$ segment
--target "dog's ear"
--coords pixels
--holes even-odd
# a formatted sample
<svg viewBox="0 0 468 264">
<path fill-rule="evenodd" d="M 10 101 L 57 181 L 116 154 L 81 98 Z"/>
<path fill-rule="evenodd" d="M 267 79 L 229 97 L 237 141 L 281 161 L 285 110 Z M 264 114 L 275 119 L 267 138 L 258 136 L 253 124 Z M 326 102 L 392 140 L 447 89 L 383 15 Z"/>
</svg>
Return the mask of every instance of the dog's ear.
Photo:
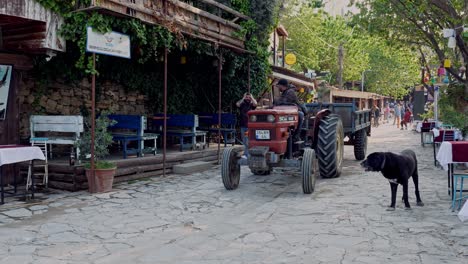
<svg viewBox="0 0 468 264">
<path fill-rule="evenodd" d="M 386 155 L 387 154 L 383 153 L 382 154 L 383 159 L 381 165 L 381 170 L 383 170 L 385 166 L 386 160 Z"/>
</svg>

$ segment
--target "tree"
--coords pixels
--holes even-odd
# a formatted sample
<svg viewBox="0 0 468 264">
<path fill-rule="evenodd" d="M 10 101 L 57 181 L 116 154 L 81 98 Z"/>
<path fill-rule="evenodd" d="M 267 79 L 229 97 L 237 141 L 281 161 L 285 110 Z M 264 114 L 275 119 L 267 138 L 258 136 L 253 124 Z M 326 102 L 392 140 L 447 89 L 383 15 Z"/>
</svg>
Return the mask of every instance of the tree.
<svg viewBox="0 0 468 264">
<path fill-rule="evenodd" d="M 355 16 L 354 21 L 356 24 L 368 29 L 372 34 L 376 34 L 390 41 L 412 46 L 414 49 L 419 51 L 422 65 L 426 71 L 431 72 L 431 63 L 442 64 L 445 59 L 452 59 L 454 62 L 452 66 L 447 68 L 449 74 L 451 79 L 463 84 L 465 88 L 465 100 L 468 100 L 468 80 L 458 71 L 462 66 L 467 67 L 468 59 L 468 50 L 465 39 L 462 36 L 464 21 L 467 11 L 467 3 L 463 0 L 453 0 L 449 1 L 443 0 L 363 0 L 361 1 L 352 1 L 361 8 L 361 13 Z M 443 38 L 442 31 L 444 28 L 455 29 L 456 48 L 452 50 L 447 47 L 447 39 Z M 432 61 L 431 55 L 434 55 L 436 61 Z"/>
<path fill-rule="evenodd" d="M 329 70 L 334 77 L 338 72 L 338 48 L 342 43 L 345 49 L 343 80 L 348 81 L 360 81 L 365 70 L 366 90 L 398 98 L 402 98 L 408 92 L 407 87 L 412 86 L 417 82 L 419 74 L 419 64 L 414 52 L 400 45 L 391 45 L 384 39 L 378 36 L 371 36 L 364 28 L 351 24 L 342 17 L 331 17 L 322 12 L 304 5 L 298 13 L 283 17 L 282 21 L 288 29 L 290 40 L 287 45 L 298 57 L 299 63 L 293 67 L 297 70 L 309 69 L 322 70 Z"/>
</svg>

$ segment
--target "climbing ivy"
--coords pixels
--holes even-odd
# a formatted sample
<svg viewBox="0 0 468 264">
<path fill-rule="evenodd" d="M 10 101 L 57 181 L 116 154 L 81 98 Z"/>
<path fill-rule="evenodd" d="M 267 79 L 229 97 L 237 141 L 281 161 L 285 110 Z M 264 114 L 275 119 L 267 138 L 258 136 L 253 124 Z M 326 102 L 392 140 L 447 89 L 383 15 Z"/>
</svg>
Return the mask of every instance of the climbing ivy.
<svg viewBox="0 0 468 264">
<path fill-rule="evenodd" d="M 178 113 L 204 111 L 216 111 L 218 94 L 217 56 L 219 52 L 223 52 L 223 111 L 233 110 L 234 104 L 247 89 L 248 64 L 250 61 L 251 90 L 255 95 L 267 87 L 267 77 L 270 72 L 267 36 L 265 29 L 273 26 L 273 14 L 265 15 L 273 12 L 276 8 L 268 8 L 262 11 L 261 20 L 266 16 L 266 21 L 249 20 L 242 23 L 243 30 L 237 34 L 247 37 L 246 48 L 251 54 L 241 54 L 222 48 L 215 48 L 211 44 L 197 39 L 187 38 L 162 26 L 144 24 L 140 20 L 129 18 L 119 18 L 94 12 L 71 12 L 80 7 L 89 6 L 90 1 L 37 0 L 45 7 L 63 16 L 65 21 L 59 32 L 67 41 L 67 52 L 56 56 L 47 62 L 42 58 L 37 60 L 35 70 L 36 77 L 42 80 L 43 86 L 47 86 L 45 81 L 59 78 L 69 82 L 77 82 L 93 73 L 97 74 L 98 90 L 101 82 L 109 80 L 122 85 L 129 91 L 138 91 L 148 95 L 149 109 L 155 112 L 162 111 L 163 71 L 163 52 L 165 47 L 169 48 L 168 103 L 169 111 Z M 87 25 L 100 32 L 117 31 L 130 35 L 132 60 L 106 56 L 96 56 L 96 68 L 94 73 L 92 56 L 85 51 Z M 259 0 L 226 0 L 231 7 L 245 14 L 255 14 L 258 8 L 275 5 L 277 1 L 270 1 L 275 4 L 264 4 Z M 188 63 L 181 64 L 181 57 L 185 57 Z"/>
</svg>

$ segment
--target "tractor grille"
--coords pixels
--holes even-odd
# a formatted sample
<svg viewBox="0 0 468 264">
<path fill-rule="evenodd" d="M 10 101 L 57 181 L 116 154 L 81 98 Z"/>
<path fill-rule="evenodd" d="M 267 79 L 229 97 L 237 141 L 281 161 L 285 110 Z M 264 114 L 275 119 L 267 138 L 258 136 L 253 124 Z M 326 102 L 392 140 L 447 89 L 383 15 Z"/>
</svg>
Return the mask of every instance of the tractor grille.
<svg viewBox="0 0 468 264">
<path fill-rule="evenodd" d="M 267 116 L 269 115 L 257 115 L 257 121 L 255 122 L 268 122 L 267 120 Z"/>
</svg>

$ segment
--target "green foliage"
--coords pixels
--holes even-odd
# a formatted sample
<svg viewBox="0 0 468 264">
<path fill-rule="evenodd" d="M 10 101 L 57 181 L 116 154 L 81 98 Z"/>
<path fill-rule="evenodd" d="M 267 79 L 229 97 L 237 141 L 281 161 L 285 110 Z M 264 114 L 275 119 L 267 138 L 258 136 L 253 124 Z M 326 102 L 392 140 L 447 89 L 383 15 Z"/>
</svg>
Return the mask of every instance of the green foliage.
<svg viewBox="0 0 468 264">
<path fill-rule="evenodd" d="M 111 120 L 107 117 L 108 113 L 104 112 L 95 120 L 95 140 L 94 153 L 96 161 L 101 160 L 109 154 L 108 148 L 112 143 L 112 134 L 108 131 L 108 127 L 116 123 L 116 121 Z M 91 121 L 90 119 L 86 121 L 86 125 L 88 129 L 82 134 L 82 136 L 76 144 L 76 147 L 80 147 L 80 160 L 85 160 L 87 155 L 91 153 Z"/>
<path fill-rule="evenodd" d="M 230 3 L 233 8 L 242 13 L 248 15 L 250 10 L 250 0 L 230 0 Z"/>
<path fill-rule="evenodd" d="M 95 162 L 95 169 L 112 169 L 116 168 L 116 164 L 112 162 L 100 160 L 99 160 Z M 86 169 L 90 169 L 91 168 L 91 164 L 88 162 L 84 164 L 84 166 Z"/>
<path fill-rule="evenodd" d="M 448 88 L 442 90 L 440 94 L 440 98 L 438 103 L 439 107 L 440 118 L 444 123 L 451 124 L 460 129 L 463 133 L 463 135 L 468 135 L 468 108 L 463 98 L 464 92 L 464 85 L 457 83 L 451 83 Z"/>
<path fill-rule="evenodd" d="M 465 84 L 465 98 L 468 98 L 468 80 L 462 78 L 458 73 L 458 68 L 463 64 L 467 65 L 468 59 L 468 50 L 465 40 L 461 37 L 463 25 L 466 25 L 466 0 L 434 0 L 430 1 L 422 0 L 405 1 L 383 0 L 363 0 L 359 1 L 355 0 L 356 5 L 360 7 L 360 13 L 354 16 L 353 23 L 369 31 L 372 35 L 377 35 L 389 42 L 401 44 L 409 46 L 420 53 L 421 62 L 425 67 L 432 68 L 436 71 L 437 67 L 447 58 L 452 59 L 454 65 L 447 70 L 451 78 Z M 443 37 L 442 32 L 444 28 L 456 29 L 456 49 L 449 49 L 447 46 L 447 39 Z M 436 72 L 432 72 L 433 76 Z"/>
<path fill-rule="evenodd" d="M 267 1 L 263 0 L 250 0 L 250 10 L 251 18 L 256 22 L 257 26 L 254 34 L 261 43 L 267 40 L 269 35 L 272 31 L 272 30 L 277 24 L 278 17 L 280 5 L 281 0 L 271 0 Z"/>
<path fill-rule="evenodd" d="M 351 25 L 341 17 L 331 17 L 322 12 L 318 12 L 312 8 L 306 6 L 300 10 L 299 14 L 285 17 L 283 21 L 288 30 L 290 39 L 287 44 L 287 48 L 292 50 L 298 57 L 298 63 L 293 67 L 297 70 L 312 69 L 325 71 L 329 70 L 332 74 L 332 80 L 336 80 L 336 76 L 339 70 L 338 55 L 339 47 L 342 43 L 344 50 L 344 65 L 343 80 L 348 81 L 360 81 L 365 70 L 365 90 L 397 98 L 401 98 L 408 93 L 407 87 L 413 86 L 418 81 L 419 67 L 417 58 L 412 50 L 389 43 L 384 39 L 377 36 L 372 36 L 357 26 Z"/>
<path fill-rule="evenodd" d="M 428 111 L 423 114 L 419 114 L 419 117 L 423 120 L 433 119 L 434 117 L 434 113 L 433 108 L 430 108 Z"/>
<path fill-rule="evenodd" d="M 145 24 L 136 19 L 128 18 L 123 19 L 97 13 L 71 12 L 77 6 L 89 6 L 89 1 L 38 0 L 41 4 L 64 16 L 65 22 L 59 32 L 67 41 L 67 52 L 56 56 L 47 62 L 42 58 L 37 61 L 35 69 L 36 76 L 43 81 L 46 88 L 49 80 L 60 78 L 71 83 L 78 82 L 94 73 L 98 74 L 97 83 L 97 90 L 100 86 L 100 82 L 109 80 L 122 85 L 129 91 L 138 91 L 148 96 L 148 108 L 150 112 L 161 112 L 163 104 L 163 53 L 165 47 L 169 48 L 168 79 L 168 111 L 175 113 L 191 113 L 199 111 L 218 111 L 218 78 L 217 69 L 214 65 L 219 51 L 223 52 L 222 109 L 227 112 L 236 109 L 234 104 L 247 89 L 248 63 L 250 61 L 251 91 L 255 94 L 267 87 L 267 77 L 271 70 L 268 61 L 269 54 L 267 38 L 275 20 L 274 12 L 277 11 L 277 1 L 241 0 L 228 0 L 220 1 L 245 14 L 253 12 L 255 19 L 242 22 L 243 30 L 237 34 L 247 37 L 246 47 L 252 54 L 240 54 L 224 49 L 215 49 L 212 45 L 197 39 L 187 38 L 171 32 L 164 27 Z M 87 25 L 100 32 L 117 31 L 130 35 L 132 56 L 131 60 L 107 56 L 96 56 L 96 71 L 93 70 L 93 63 L 91 54 L 85 52 Z M 182 56 L 187 58 L 187 63 L 183 65 L 179 63 Z"/>
</svg>

